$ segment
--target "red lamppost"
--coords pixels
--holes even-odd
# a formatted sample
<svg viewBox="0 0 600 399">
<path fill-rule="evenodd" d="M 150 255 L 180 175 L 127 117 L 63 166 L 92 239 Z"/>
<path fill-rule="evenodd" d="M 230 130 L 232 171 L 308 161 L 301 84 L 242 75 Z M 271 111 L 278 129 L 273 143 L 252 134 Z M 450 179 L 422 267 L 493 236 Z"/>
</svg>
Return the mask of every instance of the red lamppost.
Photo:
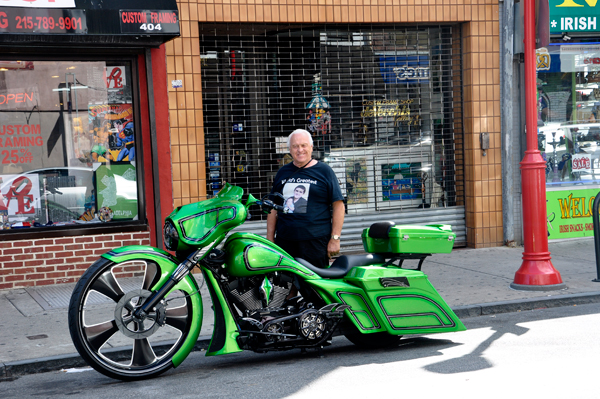
<svg viewBox="0 0 600 399">
<path fill-rule="evenodd" d="M 547 215 L 545 181 L 545 170 L 546 164 L 538 150 L 537 127 L 536 75 L 535 28 L 535 0 L 524 0 L 524 7 L 525 96 L 526 114 L 527 148 L 521 164 L 524 241 L 523 263 L 516 273 L 511 288 L 523 290 L 553 290 L 566 288 L 558 271 L 553 267 L 548 246 Z"/>
</svg>

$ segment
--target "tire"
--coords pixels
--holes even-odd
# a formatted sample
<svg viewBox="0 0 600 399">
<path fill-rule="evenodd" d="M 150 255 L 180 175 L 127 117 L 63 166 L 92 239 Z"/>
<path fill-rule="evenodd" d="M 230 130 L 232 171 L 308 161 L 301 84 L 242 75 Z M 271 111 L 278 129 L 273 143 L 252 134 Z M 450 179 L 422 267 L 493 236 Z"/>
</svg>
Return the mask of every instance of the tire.
<svg viewBox="0 0 600 399">
<path fill-rule="evenodd" d="M 370 349 L 390 348 L 398 345 L 402 337 L 401 335 L 391 335 L 386 332 L 381 332 L 366 334 L 365 334 L 358 331 L 350 333 L 345 333 L 344 336 L 355 345 L 361 348 Z"/>
<path fill-rule="evenodd" d="M 172 358 L 182 346 L 190 332 L 193 315 L 193 306 L 191 298 L 182 291 L 171 291 L 145 320 L 136 323 L 131 316 L 132 312 L 142 300 L 150 295 L 150 288 L 159 280 L 162 271 L 160 265 L 147 259 L 136 259 L 118 263 L 102 258 L 90 266 L 77 283 L 71 297 L 68 313 L 70 335 L 77 350 L 84 360 L 97 371 L 109 377 L 126 381 L 145 379 L 156 376 L 173 367 Z M 118 278 L 115 273 L 124 270 L 125 267 L 144 264 L 144 276 L 136 278 Z"/>
</svg>

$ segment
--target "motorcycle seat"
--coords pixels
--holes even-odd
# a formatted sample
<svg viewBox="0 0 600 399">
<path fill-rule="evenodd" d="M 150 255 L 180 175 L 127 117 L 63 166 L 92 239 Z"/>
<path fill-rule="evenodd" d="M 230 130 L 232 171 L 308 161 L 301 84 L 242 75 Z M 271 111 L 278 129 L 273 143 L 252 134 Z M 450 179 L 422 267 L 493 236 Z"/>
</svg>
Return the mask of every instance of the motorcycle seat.
<svg viewBox="0 0 600 399">
<path fill-rule="evenodd" d="M 385 257 L 378 254 L 365 254 L 363 255 L 343 255 L 338 257 L 329 268 L 324 269 L 313 265 L 307 261 L 301 258 L 295 258 L 296 261 L 306 267 L 320 276 L 324 278 L 343 278 L 352 268 L 360 266 L 365 266 L 380 263 L 385 263 Z"/>
</svg>

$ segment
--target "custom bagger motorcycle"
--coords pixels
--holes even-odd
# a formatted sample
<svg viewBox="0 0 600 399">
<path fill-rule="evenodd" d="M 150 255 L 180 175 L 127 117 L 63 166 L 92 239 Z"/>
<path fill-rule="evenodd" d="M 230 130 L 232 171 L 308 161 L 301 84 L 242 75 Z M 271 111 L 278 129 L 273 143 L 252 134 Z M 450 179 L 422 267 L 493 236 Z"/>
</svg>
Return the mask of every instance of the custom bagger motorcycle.
<svg viewBox="0 0 600 399">
<path fill-rule="evenodd" d="M 460 331 L 464 326 L 421 271 L 423 260 L 432 253 L 449 253 L 456 237 L 448 225 L 395 226 L 393 222 L 377 222 L 361 233 L 366 254 L 339 256 L 328 269 L 320 269 L 301 259 L 294 259 L 275 244 L 258 235 L 242 232 L 228 233 L 247 219 L 249 206 L 259 205 L 265 213 L 273 209 L 284 212 L 284 208 L 267 199 L 258 200 L 251 195 L 242 203 L 243 189 L 227 184 L 214 198 L 179 207 L 167 217 L 164 227 L 165 247 L 176 254 L 148 246 L 126 246 L 104 253 L 83 275 L 74 288 L 69 307 L 69 328 L 75 347 L 88 364 L 101 373 L 116 379 L 135 380 L 156 376 L 182 363 L 197 342 L 203 318 L 203 307 L 198 284 L 191 271 L 195 267 L 199 267 L 211 296 L 214 312 L 214 330 L 206 355 L 211 356 L 250 350 L 257 352 L 298 348 L 320 350 L 331 342 L 333 336 L 343 334 L 354 344 L 365 347 L 378 347 L 396 344 L 402 335 Z M 141 268 L 145 273 L 134 282 L 129 277 Z M 402 267 L 406 259 L 417 260 L 418 266 Z"/>
</svg>

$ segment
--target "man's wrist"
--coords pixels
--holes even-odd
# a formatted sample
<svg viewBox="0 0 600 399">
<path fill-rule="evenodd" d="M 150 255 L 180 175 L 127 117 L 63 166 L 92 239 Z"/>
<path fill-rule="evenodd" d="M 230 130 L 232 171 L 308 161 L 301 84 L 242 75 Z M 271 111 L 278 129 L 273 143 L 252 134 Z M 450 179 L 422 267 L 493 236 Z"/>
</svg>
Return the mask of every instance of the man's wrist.
<svg viewBox="0 0 600 399">
<path fill-rule="evenodd" d="M 335 234 L 331 236 L 331 239 L 336 240 L 340 240 L 341 236 L 339 235 L 335 235 Z"/>
</svg>

